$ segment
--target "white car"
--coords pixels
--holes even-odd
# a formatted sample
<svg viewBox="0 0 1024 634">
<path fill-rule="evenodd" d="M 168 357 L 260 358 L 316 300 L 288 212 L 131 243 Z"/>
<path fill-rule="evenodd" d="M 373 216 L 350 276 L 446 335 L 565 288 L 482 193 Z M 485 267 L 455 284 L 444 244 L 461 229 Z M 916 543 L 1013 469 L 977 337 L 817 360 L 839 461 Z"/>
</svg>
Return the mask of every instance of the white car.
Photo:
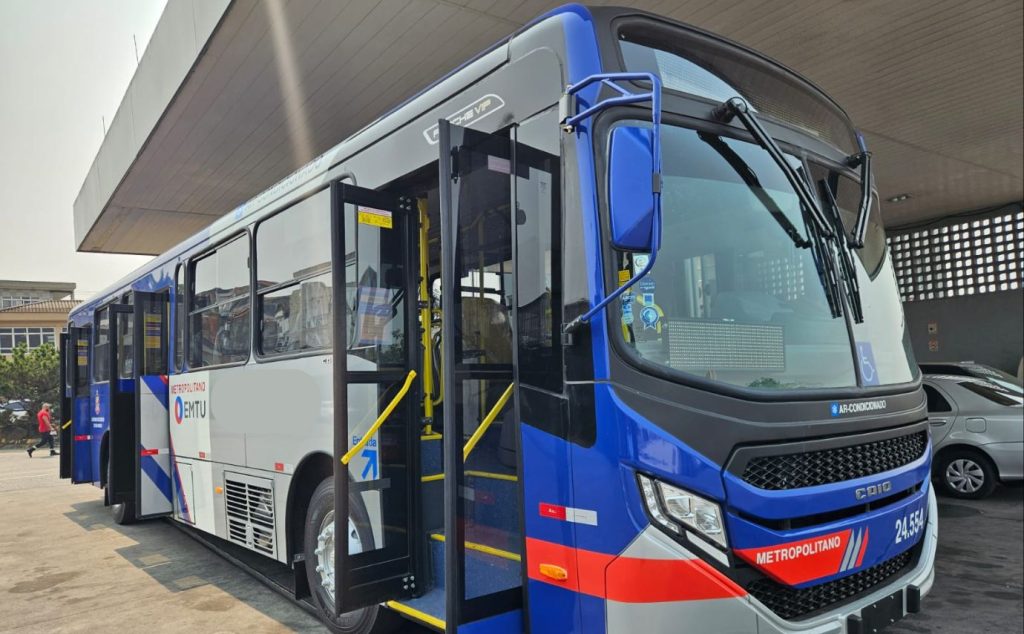
<svg viewBox="0 0 1024 634">
<path fill-rule="evenodd" d="M 14 421 L 23 421 L 29 419 L 29 411 L 26 405 L 20 401 L 13 400 L 8 402 L 0 408 L 2 410 L 10 412 L 11 418 Z"/>
</svg>

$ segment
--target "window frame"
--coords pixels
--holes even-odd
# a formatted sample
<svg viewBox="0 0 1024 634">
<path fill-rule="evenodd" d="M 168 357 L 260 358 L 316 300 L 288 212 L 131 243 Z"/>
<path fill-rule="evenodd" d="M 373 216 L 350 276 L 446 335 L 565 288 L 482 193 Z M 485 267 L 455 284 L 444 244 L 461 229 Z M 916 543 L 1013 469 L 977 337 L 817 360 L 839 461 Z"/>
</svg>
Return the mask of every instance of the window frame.
<svg viewBox="0 0 1024 634">
<path fill-rule="evenodd" d="M 189 256 L 183 265 L 186 269 L 185 278 L 185 302 L 184 363 L 187 370 L 183 369 L 179 373 L 234 367 L 244 365 L 249 362 L 253 355 L 253 276 L 255 260 L 253 253 L 252 232 L 246 227 L 233 232 L 216 242 Z M 222 247 L 244 236 L 248 249 L 248 292 L 245 298 L 249 304 L 249 336 L 247 340 L 247 346 L 248 352 L 245 359 L 231 362 L 198 366 L 194 366 L 191 357 L 192 332 L 191 323 L 193 315 L 192 307 L 194 292 L 194 268 L 196 263 L 203 258 L 213 255 Z"/>
<path fill-rule="evenodd" d="M 253 323 L 252 327 L 251 354 L 256 363 L 267 363 L 291 359 L 332 354 L 333 346 L 281 353 L 265 353 L 262 348 L 262 307 L 260 302 L 263 295 L 281 290 L 332 271 L 335 264 L 332 258 L 325 269 L 297 278 L 292 278 L 286 281 L 261 289 L 256 288 L 259 270 L 258 236 L 263 224 L 279 216 L 305 201 L 325 191 L 328 192 L 326 213 L 330 215 L 333 203 L 330 194 L 330 184 L 326 184 L 290 201 L 260 219 L 251 226 L 251 249 L 250 256 L 252 265 L 250 269 L 252 280 L 250 285 L 252 304 L 251 310 Z M 332 322 L 335 308 L 332 304 Z"/>
<path fill-rule="evenodd" d="M 168 373 L 178 374 L 185 373 L 187 366 L 187 353 L 188 347 L 186 342 L 188 315 L 187 299 L 189 294 L 188 285 L 188 260 L 178 262 L 175 266 L 171 295 L 175 298 L 172 309 L 173 328 L 169 338 L 169 344 L 173 344 L 173 354 L 168 354 Z"/>
</svg>

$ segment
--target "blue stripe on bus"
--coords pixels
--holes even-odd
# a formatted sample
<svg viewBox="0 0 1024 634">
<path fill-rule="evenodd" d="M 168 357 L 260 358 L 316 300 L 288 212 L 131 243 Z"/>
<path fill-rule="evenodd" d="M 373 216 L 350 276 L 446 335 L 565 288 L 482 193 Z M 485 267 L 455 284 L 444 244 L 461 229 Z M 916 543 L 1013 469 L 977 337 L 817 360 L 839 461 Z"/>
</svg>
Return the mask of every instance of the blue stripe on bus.
<svg viewBox="0 0 1024 634">
<path fill-rule="evenodd" d="M 171 489 L 171 481 L 169 476 L 160 466 L 157 462 L 154 456 L 141 456 L 141 469 L 150 479 L 153 483 L 169 502 L 172 500 Z"/>
<path fill-rule="evenodd" d="M 145 375 L 140 377 L 155 397 L 157 397 L 164 409 L 167 410 L 168 406 L 168 384 L 164 382 L 160 375 Z"/>
</svg>

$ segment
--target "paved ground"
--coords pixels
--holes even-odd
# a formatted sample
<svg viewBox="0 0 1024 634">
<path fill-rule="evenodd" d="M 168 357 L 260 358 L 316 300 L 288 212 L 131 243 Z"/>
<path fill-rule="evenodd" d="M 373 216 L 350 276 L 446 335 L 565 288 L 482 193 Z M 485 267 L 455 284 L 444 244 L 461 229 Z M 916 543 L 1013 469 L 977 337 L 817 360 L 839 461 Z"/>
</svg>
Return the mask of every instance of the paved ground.
<svg viewBox="0 0 1024 634">
<path fill-rule="evenodd" d="M 166 523 L 154 521 L 141 526 L 121 527 L 113 524 L 101 502 L 99 490 L 87 485 L 72 486 L 57 479 L 57 459 L 41 456 L 29 460 L 20 449 L 0 451 L 0 631 L 37 632 L 90 632 L 113 627 L 126 631 L 276 632 L 293 631 L 325 631 L 313 617 Z M 994 497 L 981 502 L 961 502 L 940 498 L 941 524 L 937 582 L 932 594 L 924 601 L 924 611 L 888 631 L 895 633 L 1020 632 L 1024 621 L 1024 487 L 999 489 Z M 96 588 L 116 589 L 97 596 Z"/>
</svg>

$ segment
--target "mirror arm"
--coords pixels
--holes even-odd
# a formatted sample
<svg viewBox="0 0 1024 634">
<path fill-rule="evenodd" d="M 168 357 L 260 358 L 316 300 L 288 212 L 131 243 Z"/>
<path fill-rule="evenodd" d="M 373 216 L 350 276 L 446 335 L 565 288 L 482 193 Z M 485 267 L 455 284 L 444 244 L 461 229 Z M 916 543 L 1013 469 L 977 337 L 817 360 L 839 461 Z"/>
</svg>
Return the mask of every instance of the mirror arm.
<svg viewBox="0 0 1024 634">
<path fill-rule="evenodd" d="M 661 241 L 661 192 L 662 170 L 660 144 L 661 106 L 661 79 L 654 73 L 632 72 L 594 74 L 568 87 L 559 104 L 561 125 L 566 132 L 579 132 L 579 123 L 610 107 L 651 101 L 652 114 L 652 152 L 653 216 L 651 226 L 651 251 L 647 264 L 642 270 L 612 292 L 586 312 L 563 326 L 563 337 L 570 339 L 572 334 L 646 275 L 654 266 Z M 578 94 L 585 88 L 598 83 L 616 91 L 620 95 L 597 101 L 580 112 L 573 114 L 578 106 Z M 649 92 L 633 93 L 615 83 L 615 81 L 647 81 L 652 85 Z"/>
</svg>

